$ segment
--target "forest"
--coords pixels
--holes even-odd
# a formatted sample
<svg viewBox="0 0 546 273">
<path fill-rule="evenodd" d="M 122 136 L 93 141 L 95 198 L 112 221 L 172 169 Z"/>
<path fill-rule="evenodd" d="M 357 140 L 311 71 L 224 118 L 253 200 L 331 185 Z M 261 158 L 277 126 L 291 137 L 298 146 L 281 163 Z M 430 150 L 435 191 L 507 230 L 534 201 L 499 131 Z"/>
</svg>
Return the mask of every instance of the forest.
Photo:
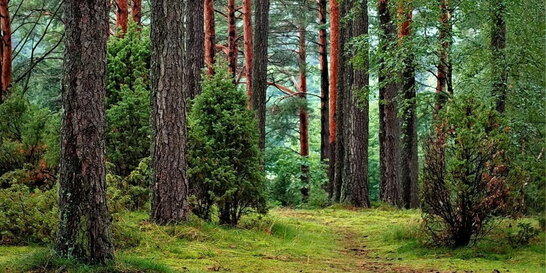
<svg viewBox="0 0 546 273">
<path fill-rule="evenodd" d="M 289 272 L 456 273 L 546 273 L 546 0 L 0 0 L 0 272 L 59 273 Z"/>
</svg>

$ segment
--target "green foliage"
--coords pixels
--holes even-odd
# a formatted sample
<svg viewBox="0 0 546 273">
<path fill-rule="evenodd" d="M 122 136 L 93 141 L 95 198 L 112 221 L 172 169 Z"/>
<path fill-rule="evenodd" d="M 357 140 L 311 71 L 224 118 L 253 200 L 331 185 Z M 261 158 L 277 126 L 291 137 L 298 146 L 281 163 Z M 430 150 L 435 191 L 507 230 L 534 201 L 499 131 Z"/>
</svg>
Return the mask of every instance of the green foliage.
<svg viewBox="0 0 546 273">
<path fill-rule="evenodd" d="M 196 199 L 195 210 L 196 214 L 205 219 L 210 219 L 211 205 L 216 204 L 219 210 L 219 217 L 222 224 L 236 225 L 240 217 L 251 209 L 255 209 L 260 212 L 265 212 L 265 190 L 261 164 L 263 159 L 258 147 L 258 133 L 253 111 L 246 110 L 246 96 L 234 86 L 233 80 L 223 68 L 219 68 L 214 76 L 206 78 L 203 83 L 203 93 L 196 98 L 189 114 L 189 145 L 190 179 Z"/>
<path fill-rule="evenodd" d="M 13 171 L 20 172 L 20 169 L 26 169 L 29 173 L 26 180 L 21 182 L 33 187 L 38 187 L 48 184 L 50 189 L 53 184 L 53 174 L 55 173 L 59 160 L 60 145 L 58 128 L 60 123 L 58 115 L 52 114 L 48 109 L 40 109 L 30 103 L 18 92 L 16 92 L 0 105 L 0 116 L 7 117 L 0 120 L 0 178 L 0 187 L 7 187 L 6 181 L 11 180 L 10 184 L 17 182 L 12 180 L 17 176 L 8 173 Z M 5 175 L 9 177 L 2 177 Z"/>
<path fill-rule="evenodd" d="M 425 231 L 431 236 L 432 242 L 440 242 L 449 246 L 460 247 L 468 245 L 471 241 L 479 239 L 485 234 L 488 221 L 495 215 L 506 215 L 513 212 L 514 206 L 511 188 L 518 188 L 517 181 L 510 181 L 508 176 L 511 166 L 510 155 L 506 153 L 509 136 L 508 131 L 494 109 L 486 102 L 481 101 L 471 94 L 461 94 L 447 104 L 440 115 L 438 123 L 425 147 L 426 153 L 422 183 L 422 203 Z"/>
<path fill-rule="evenodd" d="M 142 33 L 138 31 L 135 25 L 131 24 L 130 28 L 123 38 L 115 36 L 109 41 L 108 50 L 108 72 L 107 107 L 106 115 L 108 123 L 107 134 L 107 159 L 115 165 L 115 173 L 124 176 L 128 175 L 131 171 L 137 167 L 141 159 L 148 156 L 151 143 L 149 74 L 150 58 L 149 38 L 145 31 Z"/>
<path fill-rule="evenodd" d="M 44 191 L 38 190 L 33 190 L 26 186 L 22 185 L 14 185 L 6 189 L 0 189 L 0 244 L 6 244 L 10 245 L 15 244 L 27 244 L 31 243 L 48 244 L 54 241 L 57 224 L 58 215 L 57 204 L 57 190 Z"/>
<path fill-rule="evenodd" d="M 523 222 L 521 222 L 517 224 L 518 229 L 515 233 L 509 232 L 507 238 L 511 245 L 511 246 L 516 247 L 529 245 L 530 241 L 534 238 L 539 234 L 539 230 L 535 228 L 529 223 Z"/>
<path fill-rule="evenodd" d="M 148 157 L 141 160 L 141 161 L 136 169 L 131 172 L 127 177 L 121 177 L 111 173 L 107 174 L 108 195 L 110 202 L 109 206 L 111 211 L 115 213 L 127 210 L 133 211 L 145 209 L 148 202 L 150 193 L 149 191 L 149 187 L 152 171 L 150 164 L 151 159 Z"/>
</svg>

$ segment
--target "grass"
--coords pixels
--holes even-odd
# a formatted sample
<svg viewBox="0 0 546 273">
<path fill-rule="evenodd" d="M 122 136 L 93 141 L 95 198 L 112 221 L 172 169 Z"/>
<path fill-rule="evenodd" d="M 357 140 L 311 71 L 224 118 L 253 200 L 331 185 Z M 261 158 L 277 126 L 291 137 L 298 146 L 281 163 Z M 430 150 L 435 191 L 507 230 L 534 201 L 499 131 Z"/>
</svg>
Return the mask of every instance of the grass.
<svg viewBox="0 0 546 273">
<path fill-rule="evenodd" d="M 318 210 L 301 210 L 281 209 L 273 210 L 267 217 L 250 216 L 244 219 L 239 229 L 224 227 L 194 219 L 184 225 L 159 227 L 148 222 L 146 213 L 136 212 L 123 214 L 115 228 L 117 242 L 116 263 L 101 267 L 91 267 L 54 257 L 49 249 L 37 246 L 17 247 L 0 246 L 0 272 L 59 272 L 61 268 L 68 272 L 199 272 L 221 271 L 226 272 L 432 272 L 492 272 L 496 270 L 503 272 L 545 272 L 545 234 L 543 233 L 528 246 L 516 248 L 510 247 L 504 235 L 507 226 L 512 223 L 506 219 L 492 234 L 475 246 L 456 250 L 426 247 L 420 238 L 418 211 L 401 211 L 385 209 L 353 210 L 338 207 Z"/>
</svg>

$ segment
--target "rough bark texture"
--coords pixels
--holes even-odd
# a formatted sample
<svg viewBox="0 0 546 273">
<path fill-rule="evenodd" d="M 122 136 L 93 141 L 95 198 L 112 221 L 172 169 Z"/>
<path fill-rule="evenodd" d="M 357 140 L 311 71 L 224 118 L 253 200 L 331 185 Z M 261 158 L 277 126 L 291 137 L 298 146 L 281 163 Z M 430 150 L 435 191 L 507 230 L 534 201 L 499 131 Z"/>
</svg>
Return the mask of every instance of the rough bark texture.
<svg viewBox="0 0 546 273">
<path fill-rule="evenodd" d="M 329 103 L 329 145 L 330 149 L 329 164 L 329 179 L 328 190 L 330 198 L 334 200 L 334 187 L 336 150 L 335 147 L 336 143 L 337 129 L 336 117 L 337 113 L 337 87 L 339 68 L 340 35 L 339 4 L 337 0 L 329 0 L 330 8 L 330 77 L 329 96 L 330 94 Z"/>
<path fill-rule="evenodd" d="M 320 24 L 318 45 L 319 51 L 320 78 L 321 102 L 321 161 L 325 161 L 328 159 L 330 151 L 329 150 L 329 80 L 327 42 L 327 32 L 326 28 L 327 20 L 327 0 L 318 0 L 319 10 L 319 24 Z"/>
<path fill-rule="evenodd" d="M 1 84 L 0 99 L 0 103 L 2 102 L 4 97 L 8 94 L 8 92 L 12 85 L 13 80 L 12 71 L 12 38 L 9 9 L 9 0 L 0 0 L 0 19 L 1 39 L 2 37 L 1 46 Z"/>
<path fill-rule="evenodd" d="M 270 0 L 255 0 L 254 5 L 255 9 L 255 13 L 253 49 L 252 82 L 252 96 L 251 98 L 252 108 L 255 112 L 260 134 L 259 145 L 260 149 L 265 150 L 265 134 L 266 112 L 266 105 L 267 77 L 268 55 L 268 42 L 269 18 Z"/>
<path fill-rule="evenodd" d="M 106 46 L 108 35 L 108 7 L 106 1 L 98 0 L 81 1 L 77 0 L 64 0 L 65 46 L 63 93 L 62 97 L 64 110 L 61 133 L 61 151 L 59 205 L 60 218 L 56 244 L 56 252 L 63 257 L 75 258 L 92 263 L 104 263 L 113 258 L 113 245 L 111 239 L 111 219 L 108 213 L 106 193 L 105 145 L 104 137 L 105 129 L 104 101 L 106 89 L 105 85 L 106 73 Z"/>
<path fill-rule="evenodd" d="M 353 78 L 351 60 L 350 54 L 346 54 L 345 50 L 350 40 L 352 33 L 352 20 L 346 20 L 340 25 L 339 52 L 339 62 L 337 78 L 336 121 L 336 127 L 335 156 L 333 200 L 335 202 L 341 202 L 346 200 L 347 188 L 347 175 L 348 171 L 347 166 L 349 166 L 348 160 L 349 160 L 347 152 L 348 148 L 348 133 L 349 133 L 347 120 L 349 111 L 348 91 L 352 88 Z M 340 7 L 340 18 L 345 18 L 349 15 L 351 1 L 343 1 Z"/>
<path fill-rule="evenodd" d="M 204 45 L 205 41 L 204 22 L 204 1 L 188 1 L 186 10 L 187 14 L 187 24 L 185 37 L 187 37 L 186 44 L 185 60 L 186 60 L 184 85 L 187 91 L 188 96 L 192 99 L 201 93 L 201 74 L 204 67 Z"/>
<path fill-rule="evenodd" d="M 491 46 L 492 58 L 491 62 L 492 66 L 492 94 L 496 100 L 496 109 L 499 113 L 503 113 L 505 111 L 508 88 L 508 71 L 506 67 L 506 56 L 505 52 L 506 42 L 506 28 L 505 15 L 506 5 L 505 1 L 501 0 L 502 1 L 491 1 L 491 28 Z"/>
<path fill-rule="evenodd" d="M 132 20 L 140 26 L 142 26 L 142 0 L 132 0 L 131 10 L 131 14 Z"/>
<path fill-rule="evenodd" d="M 452 26 L 451 21 L 451 11 L 448 0 L 440 0 L 440 24 L 439 31 L 440 53 L 438 66 L 436 91 L 437 99 L 435 110 L 435 116 L 439 110 L 440 111 L 449 96 L 453 94 L 452 85 L 452 67 L 449 55 L 451 49 L 452 41 L 451 30 Z"/>
<path fill-rule="evenodd" d="M 214 4 L 214 0 L 204 0 L 204 7 L 205 41 L 204 45 L 205 49 L 205 64 L 207 68 L 207 73 L 211 76 L 214 72 L 214 68 L 215 48 L 216 44 L 215 29 Z"/>
<path fill-rule="evenodd" d="M 233 76 L 236 77 L 237 70 L 238 50 L 237 41 L 238 39 L 237 35 L 236 18 L 236 0 L 228 0 L 227 9 L 228 36 L 228 67 Z"/>
<path fill-rule="evenodd" d="M 116 30 L 119 35 L 122 36 L 127 32 L 128 23 L 129 9 L 128 4 L 128 0 L 117 0 L 115 1 L 116 7 Z"/>
<path fill-rule="evenodd" d="M 379 77 L 380 88 L 379 92 L 380 104 L 380 131 L 379 136 L 380 140 L 380 197 L 381 201 L 397 206 L 402 206 L 400 178 L 400 127 L 396 100 L 398 87 L 396 83 L 391 79 L 392 73 L 386 63 L 385 56 L 380 60 Z M 391 17 L 388 0 L 379 0 L 380 38 L 380 46 L 383 55 L 393 51 L 396 44 L 396 27 Z"/>
<path fill-rule="evenodd" d="M 252 0 L 242 0 L 243 10 L 243 26 L 244 46 L 245 64 L 246 86 L 247 94 L 248 110 L 252 108 L 251 98 L 252 96 L 252 73 L 253 45 L 252 13 Z"/>
<path fill-rule="evenodd" d="M 299 49 L 298 53 L 299 75 L 299 84 L 298 91 L 300 94 L 299 96 L 305 101 L 304 105 L 299 108 L 299 124 L 300 146 L 300 154 L 302 158 L 308 158 L 309 154 L 309 117 L 307 107 L 307 74 L 306 47 L 306 33 L 305 26 L 301 26 L 298 31 L 299 35 Z M 307 202 L 309 195 L 310 171 L 308 163 L 306 162 L 301 165 L 301 178 L 303 186 L 301 190 L 304 202 Z"/>
<path fill-rule="evenodd" d="M 409 6 L 412 1 L 400 1 L 398 8 L 398 16 L 401 23 L 398 32 L 399 46 L 404 53 L 403 68 L 401 75 L 402 81 L 402 92 L 403 104 L 401 107 L 401 131 L 402 135 L 401 142 L 401 168 L 400 172 L 401 178 L 403 204 L 405 208 L 417 208 L 419 204 L 418 191 L 418 143 L 417 128 L 416 105 L 416 87 L 414 57 L 413 51 L 408 40 L 411 36 L 412 14 L 413 9 Z"/>
<path fill-rule="evenodd" d="M 152 2 L 151 17 L 151 42 L 152 46 L 151 65 L 152 111 L 153 139 L 152 156 L 154 173 L 152 177 L 152 188 L 151 219 L 155 222 L 161 224 L 175 223 L 186 219 L 189 213 L 188 202 L 188 192 L 186 142 L 187 135 L 186 128 L 186 97 L 189 95 L 184 93 L 183 84 L 184 65 L 183 60 L 183 2 L 178 0 L 158 0 Z"/>
<path fill-rule="evenodd" d="M 350 109 L 347 117 L 349 130 L 348 139 L 348 148 L 347 152 L 349 158 L 347 182 L 349 186 L 348 199 L 354 207 L 370 207 L 368 173 L 369 119 L 369 104 L 368 97 L 369 77 L 368 68 L 369 70 L 368 51 L 363 55 L 365 59 L 361 66 L 352 69 L 353 77 L 353 84 L 349 94 L 349 103 Z M 352 37 L 356 37 L 368 34 L 368 25 L 367 0 L 357 1 L 353 1 L 353 6 L 357 9 L 352 27 Z"/>
</svg>

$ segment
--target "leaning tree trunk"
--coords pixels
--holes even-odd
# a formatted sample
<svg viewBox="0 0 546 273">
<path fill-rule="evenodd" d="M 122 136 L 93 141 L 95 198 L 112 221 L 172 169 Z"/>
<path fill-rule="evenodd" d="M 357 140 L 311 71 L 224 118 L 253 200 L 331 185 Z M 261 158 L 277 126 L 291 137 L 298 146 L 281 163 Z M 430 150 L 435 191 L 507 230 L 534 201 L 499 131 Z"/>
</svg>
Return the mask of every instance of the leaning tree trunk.
<svg viewBox="0 0 546 273">
<path fill-rule="evenodd" d="M 142 0 L 132 0 L 131 13 L 132 20 L 140 27 L 142 26 Z"/>
<path fill-rule="evenodd" d="M 391 70 L 387 63 L 387 57 L 383 56 L 380 61 L 379 76 L 379 82 L 380 88 L 379 92 L 380 106 L 380 131 L 379 135 L 380 147 L 380 200 L 395 206 L 402 206 L 400 178 L 400 126 L 398 116 L 398 108 L 396 103 L 398 86 L 392 79 Z M 380 47 L 383 55 L 388 54 L 394 51 L 396 42 L 396 27 L 391 17 L 388 0 L 379 0 L 380 38 Z"/>
<path fill-rule="evenodd" d="M 246 81 L 247 101 L 248 109 L 252 109 L 251 96 L 252 98 L 252 68 L 253 50 L 252 41 L 253 37 L 252 20 L 252 5 L 251 0 L 243 0 L 243 28 L 244 46 L 245 68 Z"/>
<path fill-rule="evenodd" d="M 61 151 L 59 205 L 60 219 L 55 251 L 60 255 L 67 258 L 74 257 L 90 263 L 103 263 L 114 258 L 111 238 L 111 218 L 108 213 L 106 193 L 105 142 L 105 123 L 104 104 L 106 89 L 105 83 L 106 75 L 106 47 L 108 35 L 108 7 L 106 1 L 98 0 L 81 1 L 77 0 L 64 0 L 65 43 L 64 74 L 62 99 L 64 108 L 61 132 Z"/>
<path fill-rule="evenodd" d="M 238 50 L 237 42 L 238 40 L 237 34 L 236 19 L 236 0 L 228 0 L 227 11 L 228 35 L 228 66 L 229 70 L 235 79 L 237 72 Z"/>
<path fill-rule="evenodd" d="M 449 5 L 448 0 L 440 0 L 440 18 L 439 37 L 440 49 L 437 77 L 436 94 L 437 98 L 434 116 L 441 110 L 446 102 L 448 97 L 453 94 L 452 87 L 452 68 L 451 61 L 449 57 L 449 53 L 451 49 L 452 41 L 451 30 L 452 30 L 450 6 Z"/>
<path fill-rule="evenodd" d="M 370 207 L 368 175 L 369 117 L 369 102 L 368 98 L 369 78 L 369 69 L 368 50 L 367 47 L 361 56 L 364 60 L 359 67 L 352 67 L 353 79 L 353 84 L 350 90 L 348 104 L 350 108 L 347 120 L 349 130 L 347 142 L 348 141 L 349 170 L 347 178 L 349 187 L 348 198 L 352 205 L 356 207 Z M 367 0 L 363 0 L 358 2 L 354 7 L 357 12 L 355 15 L 352 27 L 352 37 L 357 37 L 368 34 L 368 23 Z M 354 6 L 356 1 L 352 1 Z"/>
<path fill-rule="evenodd" d="M 186 120 L 186 100 L 189 95 L 185 93 L 183 86 L 183 49 L 184 45 L 182 20 L 183 16 L 183 2 L 178 0 L 158 0 L 152 2 L 151 15 L 151 72 L 153 141 L 152 156 L 153 163 L 151 215 L 151 220 L 159 224 L 166 224 L 179 222 L 186 219 L 189 213 L 188 200 L 187 159 L 186 142 L 187 137 Z"/>
<path fill-rule="evenodd" d="M 0 98 L 0 102 L 2 102 L 2 98 L 6 96 L 8 92 L 12 85 L 13 80 L 12 67 L 12 38 L 9 9 L 9 0 L 0 0 L 0 25 L 2 41 L 1 42 L 1 59 L 1 85 Z"/>
<path fill-rule="evenodd" d="M 204 45 L 205 49 L 204 57 L 208 75 L 212 75 L 214 72 L 215 50 L 216 43 L 215 30 L 214 2 L 213 0 L 204 0 L 204 13 L 205 35 L 205 41 Z"/>
<path fill-rule="evenodd" d="M 337 0 L 329 0 L 330 8 L 330 36 L 331 34 L 330 43 L 330 64 L 329 109 L 329 145 L 330 149 L 329 164 L 329 182 L 328 190 L 330 199 L 334 199 L 335 177 L 336 144 L 337 128 L 337 91 L 339 67 L 340 36 L 339 4 Z"/>
<path fill-rule="evenodd" d="M 260 134 L 259 145 L 260 149 L 265 150 L 265 134 L 266 112 L 267 71 L 268 61 L 268 41 L 270 0 L 255 0 L 254 5 L 255 9 L 255 13 L 253 49 L 252 82 L 252 96 L 251 98 L 252 108 L 255 112 Z"/>
<path fill-rule="evenodd" d="M 409 7 L 409 1 L 399 1 L 398 16 L 401 22 L 398 33 L 399 45 L 404 54 L 402 73 L 402 91 L 403 104 L 401 107 L 402 116 L 401 127 L 402 136 L 401 141 L 401 168 L 400 173 L 401 179 L 403 204 L 405 208 L 417 208 L 419 204 L 418 191 L 418 143 L 417 128 L 416 105 L 416 87 L 414 57 L 413 50 L 409 41 L 411 33 L 412 15 L 413 8 Z"/>
<path fill-rule="evenodd" d="M 506 56 L 505 52 L 506 42 L 506 21 L 505 23 L 506 4 L 504 0 L 500 1 L 491 1 L 491 21 L 492 26 L 491 31 L 491 46 L 492 57 L 491 61 L 492 65 L 492 95 L 494 96 L 496 103 L 496 108 L 499 113 L 503 113 L 505 111 L 508 88 L 508 71 L 506 68 Z"/>
<path fill-rule="evenodd" d="M 307 80 L 306 39 L 306 33 L 305 26 L 300 26 L 298 31 L 299 35 L 299 48 L 298 52 L 299 74 L 299 86 L 298 90 L 300 99 L 301 97 L 304 103 L 299 110 L 299 123 L 300 145 L 300 156 L 305 159 L 301 166 L 301 178 L 303 186 L 301 190 L 303 201 L 307 202 L 309 197 L 310 175 L 310 170 L 308 162 L 309 152 L 309 117 L 307 107 Z"/>
<path fill-rule="evenodd" d="M 204 1 L 187 1 L 187 22 L 186 33 L 187 41 L 185 61 L 186 60 L 184 84 L 190 99 L 192 99 L 201 93 L 201 76 L 202 70 L 205 66 L 204 61 L 205 48 L 204 45 L 205 41 L 204 22 L 203 14 L 204 14 Z"/>
<path fill-rule="evenodd" d="M 329 86 L 327 42 L 327 32 L 326 28 L 327 20 L 327 0 L 318 0 L 319 8 L 319 25 L 320 23 L 318 44 L 319 50 L 320 78 L 321 84 L 320 83 L 321 97 L 321 150 L 320 157 L 322 162 L 324 162 L 328 159 L 330 151 L 329 150 Z"/>
</svg>

